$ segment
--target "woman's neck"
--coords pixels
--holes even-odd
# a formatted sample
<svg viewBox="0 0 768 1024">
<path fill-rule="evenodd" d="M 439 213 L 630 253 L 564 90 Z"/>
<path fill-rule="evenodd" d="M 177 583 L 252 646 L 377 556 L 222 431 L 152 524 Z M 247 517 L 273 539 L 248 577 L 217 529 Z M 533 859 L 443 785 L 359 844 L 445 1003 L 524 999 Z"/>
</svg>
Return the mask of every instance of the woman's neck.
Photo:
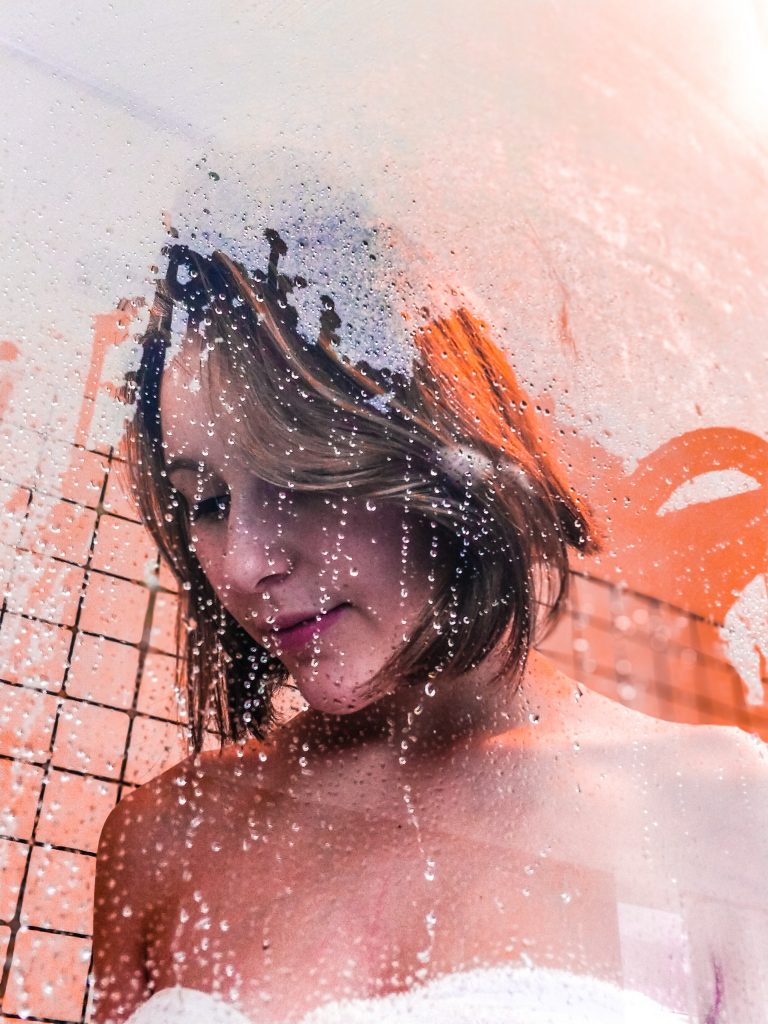
<svg viewBox="0 0 768 1024">
<path fill-rule="evenodd" d="M 508 675 L 499 675 L 499 659 L 488 658 L 477 668 L 454 678 L 438 679 L 424 685 L 404 685 L 362 709 L 347 715 L 331 715 L 309 709 L 296 717 L 287 728 L 297 742 L 297 749 L 306 743 L 315 748 L 320 746 L 330 751 L 372 745 L 390 751 L 399 758 L 406 749 L 411 757 L 427 756 L 529 725 L 539 717 L 554 695 L 551 684 L 556 674 L 548 662 L 536 653 L 532 653 L 521 678 L 517 681 Z"/>
</svg>

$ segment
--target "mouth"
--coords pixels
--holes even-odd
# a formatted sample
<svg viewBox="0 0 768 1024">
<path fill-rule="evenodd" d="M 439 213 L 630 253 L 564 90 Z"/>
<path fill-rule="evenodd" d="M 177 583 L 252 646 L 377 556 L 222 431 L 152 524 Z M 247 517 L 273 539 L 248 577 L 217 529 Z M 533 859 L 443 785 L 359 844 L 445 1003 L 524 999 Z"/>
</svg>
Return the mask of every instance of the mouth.
<svg viewBox="0 0 768 1024">
<path fill-rule="evenodd" d="M 346 602 L 330 610 L 302 620 L 285 628 L 275 630 L 272 634 L 277 646 L 281 652 L 301 650 L 323 633 L 331 629 L 349 606 Z"/>
</svg>

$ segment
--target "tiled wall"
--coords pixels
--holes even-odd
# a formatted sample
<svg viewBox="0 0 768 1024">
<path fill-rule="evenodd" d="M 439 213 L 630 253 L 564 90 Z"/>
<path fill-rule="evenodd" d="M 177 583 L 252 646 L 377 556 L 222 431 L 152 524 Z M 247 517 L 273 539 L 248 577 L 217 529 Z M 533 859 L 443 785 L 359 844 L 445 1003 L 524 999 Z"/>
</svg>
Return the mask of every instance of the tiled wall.
<svg viewBox="0 0 768 1024">
<path fill-rule="evenodd" d="M 121 796 L 185 755 L 186 748 L 177 724 L 181 712 L 173 689 L 175 600 L 169 576 L 158 565 L 157 553 L 122 494 L 113 458 L 106 454 L 73 448 L 70 466 L 56 495 L 26 488 L 14 480 L 0 481 L 2 547 L 8 591 L 0 620 L 0 953 L 3 957 L 1 1021 L 14 1019 L 82 1021 L 90 956 L 91 916 L 96 846 L 103 820 Z M 46 578 L 19 602 L 13 584 L 14 558 L 21 552 L 40 549 L 56 582 L 57 598 L 52 604 Z M 46 504 L 47 535 L 25 528 L 37 520 L 32 506 Z"/>
<path fill-rule="evenodd" d="M 121 795 L 181 758 L 186 750 L 176 722 L 182 714 L 173 687 L 174 596 L 170 579 L 120 490 L 116 460 L 109 454 L 74 447 L 59 493 L 49 494 L 33 487 L 23 466 L 0 481 L 0 553 L 8 591 L 0 621 L 0 960 L 4 961 L 0 1020 L 81 1022 L 85 1014 L 96 842 L 104 819 Z M 746 707 L 738 676 L 724 663 L 715 627 L 655 601 L 577 575 L 570 610 L 541 648 L 568 672 L 602 692 L 654 716 L 688 722 L 723 722 L 768 735 L 768 712 Z M 14 562 L 20 551 L 39 552 L 47 567 L 41 585 L 20 601 L 13 585 Z M 43 505 L 44 530 L 31 512 Z M 55 601 L 44 579 L 56 578 Z"/>
<path fill-rule="evenodd" d="M 746 704 L 744 684 L 725 657 L 717 626 L 664 603 L 590 578 L 574 575 L 569 609 L 554 632 L 539 647 L 569 674 L 586 682 L 591 688 L 653 717 L 684 723 L 734 725 L 768 740 L 768 706 Z"/>
</svg>

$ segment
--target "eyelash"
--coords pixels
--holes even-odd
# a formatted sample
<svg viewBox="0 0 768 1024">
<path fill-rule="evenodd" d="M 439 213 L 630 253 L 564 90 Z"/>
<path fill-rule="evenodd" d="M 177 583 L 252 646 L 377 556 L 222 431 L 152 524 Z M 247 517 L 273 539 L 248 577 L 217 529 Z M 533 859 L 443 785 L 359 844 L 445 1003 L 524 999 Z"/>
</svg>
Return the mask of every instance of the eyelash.
<svg viewBox="0 0 768 1024">
<path fill-rule="evenodd" d="M 228 513 L 230 500 L 228 495 L 217 495 L 197 502 L 191 502 L 189 505 L 189 519 L 192 523 L 197 522 L 203 519 L 215 519 L 215 521 L 223 521 Z"/>
</svg>

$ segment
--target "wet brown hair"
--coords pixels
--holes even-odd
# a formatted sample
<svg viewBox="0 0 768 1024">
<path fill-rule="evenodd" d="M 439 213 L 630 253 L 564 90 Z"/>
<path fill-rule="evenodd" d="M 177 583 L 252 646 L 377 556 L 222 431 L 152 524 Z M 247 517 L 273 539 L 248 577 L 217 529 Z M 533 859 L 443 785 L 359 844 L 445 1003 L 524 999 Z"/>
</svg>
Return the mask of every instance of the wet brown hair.
<svg viewBox="0 0 768 1024">
<path fill-rule="evenodd" d="M 216 394 L 214 377 L 224 369 L 252 395 L 245 429 L 255 474 L 280 487 L 396 504 L 435 524 L 444 564 L 435 599 L 381 673 L 406 683 L 423 682 L 439 673 L 457 675 L 480 663 L 508 632 L 502 672 L 515 682 L 522 673 L 535 632 L 554 623 L 568 588 L 568 546 L 587 552 L 596 546 L 590 513 L 547 454 L 534 416 L 508 362 L 481 321 L 465 307 L 413 329 L 416 357 L 409 375 L 351 363 L 339 352 L 337 331 L 341 324 L 331 297 L 324 297 L 317 338 L 304 337 L 290 297 L 303 282 L 280 275 L 277 264 L 286 247 L 276 232 L 267 232 L 271 252 L 266 273 L 250 273 L 220 250 L 207 257 L 178 244 L 170 246 L 168 273 L 158 285 L 139 369 L 128 384 L 137 408 L 126 439 L 130 479 L 141 514 L 180 585 L 179 670 L 186 684 L 192 743 L 199 751 L 207 728 L 218 732 L 221 742 L 264 735 L 272 720 L 272 695 L 289 677 L 284 665 L 253 640 L 223 607 L 194 556 L 185 501 L 170 484 L 165 469 L 159 402 L 160 388 L 175 310 L 188 316 L 187 331 L 198 332 L 217 358 L 206 360 L 211 397 Z"/>
</svg>

